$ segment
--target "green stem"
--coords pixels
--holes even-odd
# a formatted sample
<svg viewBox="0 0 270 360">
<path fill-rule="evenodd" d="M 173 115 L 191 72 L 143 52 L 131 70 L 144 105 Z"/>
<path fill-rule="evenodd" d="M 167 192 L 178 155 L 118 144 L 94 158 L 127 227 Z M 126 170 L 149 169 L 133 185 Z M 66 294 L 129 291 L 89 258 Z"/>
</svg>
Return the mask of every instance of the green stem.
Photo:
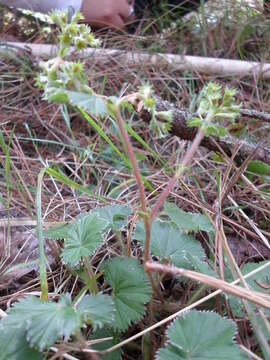
<svg viewBox="0 0 270 360">
<path fill-rule="evenodd" d="M 150 257 L 150 238 L 151 224 L 149 220 L 149 217 L 147 209 L 147 203 L 143 183 L 141 179 L 139 168 L 136 159 L 129 137 L 125 129 L 123 120 L 120 111 L 120 102 L 117 107 L 117 111 L 115 111 L 115 116 L 126 150 L 131 163 L 138 187 L 140 196 L 141 209 L 143 213 L 143 217 L 146 235 L 144 251 L 144 264 L 148 261 Z"/>
<path fill-rule="evenodd" d="M 94 272 L 91 264 L 88 258 L 86 256 L 84 259 L 84 264 L 90 281 L 88 282 L 87 283 L 89 287 L 90 292 L 94 294 L 97 294 L 99 290 L 98 287 L 96 279 L 96 276 Z"/>
<path fill-rule="evenodd" d="M 114 232 L 115 235 L 121 249 L 122 253 L 126 256 L 127 256 L 127 250 L 121 237 L 121 235 L 119 231 L 115 229 Z"/>
<path fill-rule="evenodd" d="M 48 300 L 48 284 L 46 270 L 46 260 L 45 247 L 43 235 L 42 217 L 41 196 L 42 184 L 43 178 L 46 170 L 44 167 L 40 172 L 38 176 L 37 190 L 35 202 L 36 202 L 37 222 L 37 233 L 39 252 L 40 277 L 41 291 L 41 299 L 44 300 Z"/>
</svg>

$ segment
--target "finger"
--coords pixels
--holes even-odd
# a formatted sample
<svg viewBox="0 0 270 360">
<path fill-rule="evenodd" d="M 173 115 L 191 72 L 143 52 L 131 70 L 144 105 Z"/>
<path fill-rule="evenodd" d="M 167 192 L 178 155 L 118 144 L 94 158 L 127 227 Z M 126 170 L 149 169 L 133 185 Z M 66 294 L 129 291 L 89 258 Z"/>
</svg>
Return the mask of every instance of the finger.
<svg viewBox="0 0 270 360">
<path fill-rule="evenodd" d="M 124 27 L 125 26 L 125 22 L 124 21 L 120 15 L 118 15 L 114 16 L 111 20 L 110 23 L 108 23 L 106 24 L 112 26 L 116 28 L 120 28 L 120 29 Z"/>
<path fill-rule="evenodd" d="M 119 14 L 124 20 L 130 18 L 131 14 L 130 12 L 132 5 L 131 6 L 127 0 L 122 0 L 120 5 L 119 8 Z"/>
</svg>

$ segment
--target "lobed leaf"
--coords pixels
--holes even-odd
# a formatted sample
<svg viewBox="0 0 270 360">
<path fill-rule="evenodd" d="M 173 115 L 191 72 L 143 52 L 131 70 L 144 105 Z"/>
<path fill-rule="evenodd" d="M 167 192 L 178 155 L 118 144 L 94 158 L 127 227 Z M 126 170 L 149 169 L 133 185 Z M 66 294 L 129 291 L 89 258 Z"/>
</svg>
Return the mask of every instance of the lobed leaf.
<svg viewBox="0 0 270 360">
<path fill-rule="evenodd" d="M 89 94 L 75 91 L 71 91 L 65 90 L 65 94 L 67 95 L 69 103 L 74 106 L 81 108 L 90 114 L 102 117 L 108 115 L 108 111 L 107 107 L 106 102 L 101 96 L 94 94 Z"/>
<path fill-rule="evenodd" d="M 123 227 L 127 225 L 127 218 L 131 213 L 131 209 L 129 206 L 123 205 L 118 205 L 114 204 L 116 205 L 110 205 L 102 207 L 97 207 L 91 211 L 91 213 L 98 214 L 100 218 L 105 220 L 108 223 L 107 228 L 111 228 L 114 230 L 119 230 Z"/>
<path fill-rule="evenodd" d="M 66 229 L 63 229 L 63 234 L 67 233 L 64 244 L 64 249 L 61 256 L 64 262 L 74 266 L 78 264 L 81 258 L 90 256 L 102 243 L 102 233 L 105 229 L 107 225 L 107 221 L 101 218 L 96 214 L 91 214 L 91 213 L 78 218 L 74 221 L 68 225 Z"/>
<path fill-rule="evenodd" d="M 105 280 L 113 287 L 113 293 L 112 295 L 116 310 L 114 328 L 120 331 L 126 330 L 131 323 L 139 321 L 145 313 L 145 304 L 148 303 L 151 297 L 151 287 L 147 276 L 143 268 L 136 259 L 123 257 L 118 257 L 107 261 L 104 267 L 104 274 Z"/>
<path fill-rule="evenodd" d="M 51 346 L 62 337 L 67 339 L 81 328 L 83 324 L 81 315 L 72 307 L 71 301 L 68 296 L 62 296 L 58 303 L 49 301 L 44 301 L 34 296 L 30 296 L 15 304 L 8 313 L 8 315 L 1 324 L 2 329 L 17 328 L 25 327 L 26 333 L 26 338 L 31 347 L 37 348 L 41 351 Z"/>
<path fill-rule="evenodd" d="M 199 213 L 186 212 L 177 207 L 175 204 L 169 203 L 165 203 L 164 208 L 166 213 L 174 223 L 178 226 L 181 231 L 200 231 L 211 232 L 215 230 L 211 222 L 207 216 Z"/>
<path fill-rule="evenodd" d="M 95 295 L 89 295 L 85 296 L 79 304 L 77 310 L 81 313 L 84 318 L 86 322 L 90 322 L 93 327 L 94 331 L 98 328 L 101 328 L 106 325 L 110 325 L 111 326 L 114 320 L 115 307 L 112 299 L 110 296 L 101 294 Z"/>
<path fill-rule="evenodd" d="M 202 262 L 205 255 L 200 243 L 191 236 L 182 234 L 176 226 L 170 223 L 156 219 L 153 223 L 151 229 L 151 236 L 150 249 L 151 253 L 162 261 L 171 261 L 175 266 L 187 268 L 191 268 L 191 257 L 196 258 L 201 262 Z M 143 222 L 139 221 L 136 225 L 136 229 L 132 239 L 138 240 L 144 247 L 145 239 L 145 231 Z"/>
<path fill-rule="evenodd" d="M 182 360 L 186 359 L 193 360 L 232 360 L 243 360 L 247 358 L 233 340 L 236 332 L 236 325 L 230 320 L 221 317 L 217 314 L 213 312 L 201 312 L 193 310 L 184 316 L 178 319 L 168 328 L 167 333 L 169 341 L 167 345 L 158 351 L 157 356 L 157 360 Z"/>
<path fill-rule="evenodd" d="M 44 238 L 52 240 L 57 240 L 66 239 L 69 235 L 69 225 L 67 224 L 60 224 L 43 231 L 43 234 Z"/>
</svg>

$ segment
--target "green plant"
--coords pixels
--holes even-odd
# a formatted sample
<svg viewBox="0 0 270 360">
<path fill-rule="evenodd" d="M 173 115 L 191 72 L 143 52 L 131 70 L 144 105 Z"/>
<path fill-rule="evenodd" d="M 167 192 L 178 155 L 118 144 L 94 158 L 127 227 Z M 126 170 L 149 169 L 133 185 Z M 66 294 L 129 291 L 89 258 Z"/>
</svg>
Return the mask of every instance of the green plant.
<svg viewBox="0 0 270 360">
<path fill-rule="evenodd" d="M 148 184 L 141 174 L 123 118 L 124 111 L 134 107 L 148 111 L 151 115 L 150 129 L 158 137 L 164 137 L 171 127 L 171 112 L 160 112 L 156 110 L 155 101 L 150 84 L 144 85 L 136 93 L 120 98 L 96 94 L 92 88 L 88 86 L 82 63 L 66 61 L 66 56 L 72 44 L 78 52 L 89 46 L 98 46 L 99 42 L 87 26 L 77 24 L 82 17 L 76 13 L 68 24 L 67 13 L 55 13 L 50 17 L 60 28 L 58 57 L 41 64 L 41 73 L 36 83 L 44 90 L 45 100 L 75 107 L 134 173 L 140 194 L 140 209 L 135 213 L 141 218 L 132 237 L 144 249 L 143 266 L 140 260 L 129 256 L 131 252 L 130 245 L 125 243 L 123 229 L 127 228 L 129 214 L 136 212 L 127 206 L 119 205 L 109 205 L 95 208 L 88 213 L 80 214 L 74 221 L 46 230 L 42 230 L 41 201 L 41 189 L 43 174 L 47 174 L 79 191 L 92 195 L 88 189 L 72 181 L 57 171 L 48 167 L 42 170 L 39 179 L 37 197 L 38 231 L 40 254 L 41 300 L 31 295 L 14 304 L 0 324 L 0 359 L 36 359 L 49 358 L 49 351 L 57 351 L 60 356 L 69 352 L 95 352 L 91 339 L 103 336 L 102 330 L 114 340 L 122 337 L 131 324 L 153 322 L 155 314 L 154 300 L 159 300 L 164 307 L 168 302 L 159 289 L 164 275 L 154 276 L 147 268 L 147 261 L 153 256 L 163 263 L 182 267 L 212 276 L 217 276 L 212 263 L 207 258 L 202 246 L 194 236 L 199 230 L 212 236 L 215 230 L 208 216 L 204 214 L 185 212 L 172 203 L 165 202 L 180 177 L 186 173 L 203 138 L 212 134 L 222 136 L 226 134 L 225 120 L 234 121 L 241 108 L 235 102 L 236 91 L 226 88 L 223 93 L 221 86 L 211 82 L 203 88 L 198 100 L 197 118 L 190 119 L 189 125 L 199 128 L 196 137 L 175 174 L 153 204 L 146 198 L 144 186 Z M 168 358 L 176 359 L 195 358 L 206 358 L 241 359 L 246 357 L 233 341 L 236 330 L 232 321 L 226 320 L 213 313 L 192 311 L 183 318 L 176 320 L 168 330 L 169 345 L 158 351 L 157 356 L 160 360 Z M 77 276 L 83 285 L 75 298 L 65 293 L 56 301 L 48 300 L 48 285 L 46 277 L 46 261 L 44 251 L 44 238 L 59 241 L 62 261 L 72 275 Z M 111 257 L 95 269 L 90 258 L 103 244 L 109 231 L 113 233 L 119 244 L 120 256 Z M 108 115 L 117 123 L 124 146 L 122 154 L 94 119 L 93 115 L 103 118 Z M 152 356 L 151 349 L 146 349 L 145 341 L 142 347 L 146 358 Z M 15 331 L 16 337 L 6 347 L 6 334 L 11 336 Z M 202 339 L 198 339 L 198 329 L 209 330 Z M 195 297 L 205 289 L 194 289 Z M 108 351 L 100 350 L 100 354 L 106 355 Z M 164 204 L 164 213 L 159 212 Z"/>
</svg>

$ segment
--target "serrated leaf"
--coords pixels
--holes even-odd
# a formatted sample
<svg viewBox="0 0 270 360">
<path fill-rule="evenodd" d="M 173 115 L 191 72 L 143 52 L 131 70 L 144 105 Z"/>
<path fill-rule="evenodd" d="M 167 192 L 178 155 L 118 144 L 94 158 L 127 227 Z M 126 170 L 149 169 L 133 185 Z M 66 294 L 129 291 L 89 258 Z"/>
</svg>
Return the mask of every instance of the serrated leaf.
<svg viewBox="0 0 270 360">
<path fill-rule="evenodd" d="M 85 296 L 79 304 L 77 308 L 87 322 L 90 322 L 94 329 L 101 328 L 106 325 L 112 326 L 114 319 L 115 307 L 112 299 L 109 295 L 98 294 L 96 295 L 89 295 Z"/>
<path fill-rule="evenodd" d="M 49 301 L 44 301 L 33 296 L 29 296 L 15 304 L 10 310 L 6 319 L 8 326 L 13 327 L 25 325 L 26 329 L 26 337 L 31 347 L 35 347 L 41 350 L 41 351 L 53 345 L 56 341 L 62 337 L 68 339 L 73 334 L 81 328 L 83 324 L 81 315 L 73 309 L 70 298 L 66 296 L 61 297 L 58 303 Z"/>
<path fill-rule="evenodd" d="M 211 268 L 207 262 L 204 262 L 196 256 L 193 255 L 188 253 L 186 256 L 189 262 L 189 266 L 192 270 L 208 275 L 208 276 L 217 277 L 217 275 L 215 271 Z"/>
<path fill-rule="evenodd" d="M 102 207 L 98 207 L 92 210 L 91 213 L 97 213 L 99 216 L 101 218 L 108 222 L 108 224 L 107 228 L 111 228 L 115 230 L 119 230 L 127 224 L 127 218 L 131 213 L 131 209 L 129 206 L 123 205 L 109 205 Z"/>
<path fill-rule="evenodd" d="M 250 289 L 258 292 L 262 292 L 266 294 L 270 294 L 270 271 L 268 267 L 258 273 L 253 275 L 249 277 L 246 281 Z M 242 300 L 237 297 L 233 296 L 228 296 L 230 304 L 231 309 L 234 315 L 238 317 L 244 316 L 245 312 Z M 242 275 L 246 275 L 259 267 L 269 262 L 268 260 L 257 263 L 248 263 L 244 265 L 241 269 Z M 256 305 L 250 303 L 250 307 L 256 311 Z M 260 322 L 260 317 L 258 317 L 258 321 Z"/>
<path fill-rule="evenodd" d="M 114 328 L 120 331 L 126 330 L 130 324 L 139 321 L 143 316 L 145 312 L 145 304 L 148 303 L 151 297 L 151 287 L 147 275 L 142 267 L 135 258 L 118 257 L 107 261 L 104 267 L 104 276 L 106 281 L 112 286 L 113 290 L 112 296 L 113 298 L 116 310 Z"/>
<path fill-rule="evenodd" d="M 162 261 L 170 260 L 175 266 L 187 268 L 192 268 L 189 256 L 197 257 L 202 262 L 205 255 L 200 243 L 191 236 L 182 234 L 177 227 L 172 224 L 156 219 L 153 223 L 151 229 L 150 252 Z M 145 231 L 143 222 L 139 221 L 136 225 L 136 229 L 132 239 L 138 240 L 144 247 L 145 239 Z"/>
<path fill-rule="evenodd" d="M 230 320 L 221 317 L 217 314 L 213 312 L 201 312 L 194 310 L 184 316 L 178 319 L 168 328 L 167 333 L 169 344 L 157 352 L 157 360 L 182 360 L 186 359 L 193 360 L 208 360 L 212 359 L 217 360 L 243 360 L 247 358 L 233 340 L 236 332 L 236 325 Z"/>
<path fill-rule="evenodd" d="M 65 239 L 64 245 L 64 249 L 61 256 L 64 262 L 74 266 L 78 264 L 81 258 L 90 256 L 102 243 L 102 233 L 105 229 L 107 225 L 107 221 L 100 218 L 97 214 L 93 214 L 89 214 L 78 218 L 67 226 L 69 227 L 64 231 L 68 233 Z"/>
<path fill-rule="evenodd" d="M 198 231 L 213 232 L 214 230 L 213 226 L 207 216 L 199 213 L 196 213 L 186 212 L 178 208 L 175 204 L 169 203 L 165 203 L 164 207 L 165 211 L 172 221 L 178 226 L 181 231 Z"/>
<path fill-rule="evenodd" d="M 67 224 L 61 224 L 50 228 L 43 231 L 43 234 L 44 238 L 52 240 L 56 240 L 65 239 L 68 237 L 69 231 L 69 225 Z"/>
<path fill-rule="evenodd" d="M 95 94 L 88 94 L 79 92 L 71 91 L 65 91 L 66 94 L 71 105 L 80 107 L 81 108 L 90 114 L 102 117 L 108 115 L 108 111 L 107 107 L 106 102 L 102 97 Z"/>
<path fill-rule="evenodd" d="M 21 360 L 25 359 L 30 360 L 43 360 L 44 358 L 41 353 L 36 350 L 31 348 L 26 339 L 26 326 L 22 324 L 20 327 L 19 324 L 13 326 L 9 325 L 8 316 L 0 322 L 0 360 Z"/>
</svg>

